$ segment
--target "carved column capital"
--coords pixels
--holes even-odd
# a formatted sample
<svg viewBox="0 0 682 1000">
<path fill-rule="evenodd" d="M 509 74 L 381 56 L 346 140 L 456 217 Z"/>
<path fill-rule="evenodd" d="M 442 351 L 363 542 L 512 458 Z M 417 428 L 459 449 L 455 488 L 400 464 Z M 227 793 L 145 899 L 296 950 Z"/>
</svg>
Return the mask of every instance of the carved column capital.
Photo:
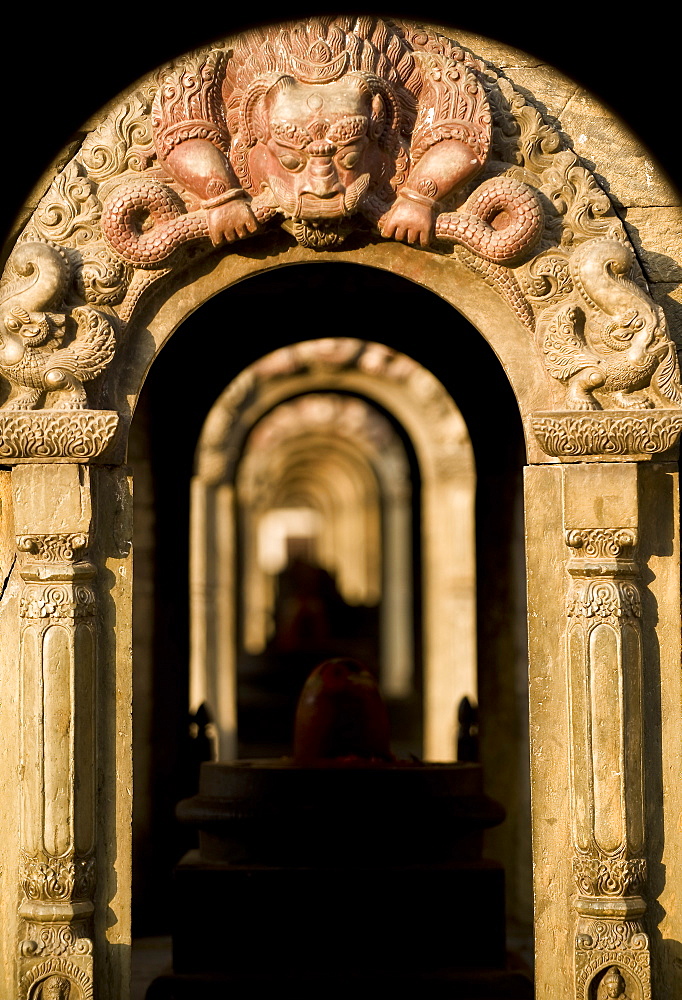
<svg viewBox="0 0 682 1000">
<path fill-rule="evenodd" d="M 70 563 L 81 559 L 88 544 L 88 536 L 84 531 L 58 534 L 26 534 L 16 536 L 17 551 L 29 554 L 33 559 L 52 563 L 65 562 Z"/>
<path fill-rule="evenodd" d="M 95 884 L 95 860 L 92 854 L 82 856 L 72 849 L 59 857 L 52 857 L 44 852 L 31 856 L 22 851 L 20 879 L 27 901 L 42 903 L 73 903 L 91 900 Z"/>
</svg>

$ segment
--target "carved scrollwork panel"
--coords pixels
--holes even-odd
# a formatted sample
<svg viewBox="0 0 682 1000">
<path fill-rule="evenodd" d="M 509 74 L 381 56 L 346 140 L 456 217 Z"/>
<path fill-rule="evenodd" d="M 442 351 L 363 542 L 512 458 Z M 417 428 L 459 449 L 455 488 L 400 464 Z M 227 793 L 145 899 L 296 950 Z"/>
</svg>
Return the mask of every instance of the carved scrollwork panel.
<svg viewBox="0 0 682 1000">
<path fill-rule="evenodd" d="M 88 544 L 88 535 L 82 532 L 60 534 L 41 534 L 17 536 L 17 549 L 21 552 L 27 553 L 36 559 L 53 563 L 58 562 L 71 562 L 82 557 Z"/>
<path fill-rule="evenodd" d="M 47 955 L 58 957 L 70 955 L 91 955 L 93 951 L 93 943 L 91 939 L 83 934 L 77 924 L 67 923 L 55 923 L 47 924 L 29 921 L 26 926 L 25 932 L 27 936 L 20 944 L 20 951 L 23 956 L 29 958 L 38 958 Z"/>
</svg>

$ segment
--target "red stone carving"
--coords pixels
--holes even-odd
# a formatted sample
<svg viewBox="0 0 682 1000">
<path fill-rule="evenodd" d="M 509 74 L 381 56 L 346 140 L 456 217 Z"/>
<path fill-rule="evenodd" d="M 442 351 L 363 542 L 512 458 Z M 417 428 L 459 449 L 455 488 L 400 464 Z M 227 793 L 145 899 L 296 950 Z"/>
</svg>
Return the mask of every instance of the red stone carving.
<svg viewBox="0 0 682 1000">
<path fill-rule="evenodd" d="M 216 50 L 199 56 L 171 74 L 157 92 L 153 113 L 154 136 L 160 163 L 194 209 L 190 212 L 168 187 L 148 177 L 119 188 L 105 204 L 101 228 L 118 255 L 138 267 L 156 267 L 186 241 L 208 236 L 215 246 L 249 237 L 274 217 L 291 221 L 289 227 L 302 245 L 325 248 L 337 246 L 363 217 L 384 236 L 425 246 L 437 238 L 459 242 L 493 263 L 512 260 L 531 247 L 542 227 L 542 212 L 536 196 L 527 186 L 509 177 L 488 179 L 456 212 L 444 212 L 441 204 L 474 178 L 486 160 L 490 146 L 491 116 L 483 86 L 457 46 L 427 31 L 417 32 L 376 17 L 342 16 L 255 30 L 240 37 L 231 54 Z"/>
</svg>

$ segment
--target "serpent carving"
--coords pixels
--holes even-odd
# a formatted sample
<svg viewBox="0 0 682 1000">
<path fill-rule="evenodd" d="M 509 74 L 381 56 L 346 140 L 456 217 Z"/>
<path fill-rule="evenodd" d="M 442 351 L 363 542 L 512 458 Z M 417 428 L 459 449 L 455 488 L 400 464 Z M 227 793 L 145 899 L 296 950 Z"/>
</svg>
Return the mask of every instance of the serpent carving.
<svg viewBox="0 0 682 1000">
<path fill-rule="evenodd" d="M 640 409 L 654 407 L 656 395 L 669 405 L 682 406 L 682 391 L 675 347 L 668 335 L 663 310 L 629 277 L 634 261 L 633 253 L 627 245 L 615 239 L 607 238 L 587 241 L 576 250 L 570 259 L 570 270 L 574 285 L 574 292 L 557 307 L 546 312 L 539 326 L 548 372 L 567 386 L 566 402 L 570 409 L 600 409 L 602 405 Z M 595 397 L 595 393 L 603 397 L 602 403 Z"/>
<path fill-rule="evenodd" d="M 499 264 L 515 260 L 532 247 L 543 226 L 542 209 L 532 189 L 507 175 L 483 181 L 458 211 L 443 212 L 442 205 L 473 179 L 487 160 L 491 138 L 491 114 L 483 84 L 461 49 L 440 37 L 378 18 L 341 16 L 270 28 L 259 28 L 242 36 L 229 55 L 220 49 L 196 57 L 167 77 L 156 94 L 152 116 L 156 152 L 169 183 L 150 177 L 124 181 L 103 206 L 102 229 L 113 251 L 137 268 L 159 268 L 172 252 L 197 238 L 229 243 L 255 235 L 270 219 L 290 220 L 288 227 L 300 244 L 325 250 L 339 245 L 363 217 L 384 237 L 427 246 L 437 239 L 459 243 L 488 262 Z"/>
<path fill-rule="evenodd" d="M 153 178 L 140 178 L 119 187 L 106 205 L 102 218 L 102 230 L 113 250 L 128 263 L 140 268 L 157 268 L 180 247 L 194 240 L 210 238 L 208 211 L 201 209 L 187 213 L 173 191 Z M 508 177 L 488 179 L 472 194 L 458 211 L 438 214 L 435 223 L 435 238 L 460 243 L 485 260 L 495 263 L 508 262 L 527 252 L 534 244 L 542 230 L 543 216 L 537 197 L 527 185 Z M 272 206 L 254 199 L 250 206 L 259 225 L 268 222 L 279 213 Z"/>
</svg>

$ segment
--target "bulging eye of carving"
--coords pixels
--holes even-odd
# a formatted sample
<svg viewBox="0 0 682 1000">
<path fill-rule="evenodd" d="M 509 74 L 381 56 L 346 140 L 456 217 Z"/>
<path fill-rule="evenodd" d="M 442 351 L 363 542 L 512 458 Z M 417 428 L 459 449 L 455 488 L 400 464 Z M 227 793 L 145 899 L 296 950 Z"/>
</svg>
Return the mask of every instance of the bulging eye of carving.
<svg viewBox="0 0 682 1000">
<path fill-rule="evenodd" d="M 288 170 L 293 171 L 297 171 L 301 169 L 303 165 L 303 162 L 301 158 L 292 153 L 287 153 L 280 155 L 279 159 L 283 166 Z"/>
<path fill-rule="evenodd" d="M 360 158 L 360 152 L 356 150 L 352 150 L 342 155 L 340 162 L 343 167 L 350 170 L 356 166 Z"/>
</svg>

